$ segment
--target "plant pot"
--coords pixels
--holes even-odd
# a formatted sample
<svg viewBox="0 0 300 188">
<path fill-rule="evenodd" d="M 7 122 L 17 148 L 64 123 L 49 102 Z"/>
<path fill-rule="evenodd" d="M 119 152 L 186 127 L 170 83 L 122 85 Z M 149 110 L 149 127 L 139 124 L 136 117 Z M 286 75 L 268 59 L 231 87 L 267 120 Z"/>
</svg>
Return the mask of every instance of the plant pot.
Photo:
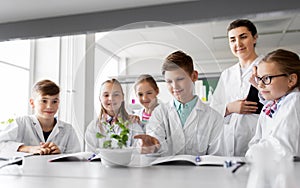
<svg viewBox="0 0 300 188">
<path fill-rule="evenodd" d="M 133 150 L 133 148 L 124 148 L 122 149 L 100 149 L 98 155 L 100 156 L 102 164 L 106 166 L 113 167 L 128 166 L 131 161 Z"/>
</svg>

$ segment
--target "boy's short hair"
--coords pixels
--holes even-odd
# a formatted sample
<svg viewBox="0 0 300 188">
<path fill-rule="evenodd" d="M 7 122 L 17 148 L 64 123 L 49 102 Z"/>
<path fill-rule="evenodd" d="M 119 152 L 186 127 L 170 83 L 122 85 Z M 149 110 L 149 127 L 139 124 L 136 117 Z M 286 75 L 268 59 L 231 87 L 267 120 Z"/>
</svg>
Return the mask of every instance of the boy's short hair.
<svg viewBox="0 0 300 188">
<path fill-rule="evenodd" d="M 60 89 L 58 85 L 52 81 L 50 80 L 44 79 L 46 80 L 43 80 L 36 82 L 32 88 L 32 96 L 36 96 L 38 94 L 43 95 L 41 96 L 49 95 L 51 96 L 56 95 L 60 93 Z"/>
<path fill-rule="evenodd" d="M 166 58 L 162 66 L 162 75 L 166 74 L 165 73 L 165 71 L 170 71 L 175 70 L 180 68 L 190 75 L 193 73 L 194 69 L 193 61 L 191 57 L 182 51 L 178 51 L 174 52 L 168 56 Z"/>
</svg>

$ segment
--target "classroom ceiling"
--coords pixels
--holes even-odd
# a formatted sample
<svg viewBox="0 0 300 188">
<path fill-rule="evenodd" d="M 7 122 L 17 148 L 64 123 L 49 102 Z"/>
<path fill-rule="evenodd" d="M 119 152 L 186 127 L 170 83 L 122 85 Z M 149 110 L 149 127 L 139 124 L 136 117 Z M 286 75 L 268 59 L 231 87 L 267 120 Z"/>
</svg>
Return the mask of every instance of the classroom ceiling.
<svg viewBox="0 0 300 188">
<path fill-rule="evenodd" d="M 204 72 L 212 72 L 217 68 L 214 66 L 221 66 L 221 69 L 226 68 L 236 61 L 230 52 L 226 35 L 226 27 L 235 17 L 222 18 L 207 21 L 191 22 L 184 22 L 174 25 L 169 23 L 159 22 L 145 22 L 133 23 L 102 34 L 97 38 L 99 43 L 99 49 L 106 52 L 115 54 L 117 57 L 130 59 L 134 61 L 139 61 L 139 59 L 162 58 L 174 50 L 179 49 L 187 52 L 195 59 L 198 64 L 204 64 Z M 31 20 L 35 20 L 73 15 L 103 11 L 108 11 L 139 7 L 145 7 L 155 5 L 163 5 L 184 2 L 189 2 L 190 0 L 126 0 L 121 1 L 111 0 L 69 0 L 65 1 L 57 0 L 25 0 L 6 0 L 1 2 L 0 11 L 0 24 L 19 22 Z M 300 54 L 300 11 L 296 9 L 296 11 L 279 11 L 244 15 L 244 17 L 252 20 L 258 28 L 259 36 L 257 47 L 258 54 L 264 54 L 276 48 L 284 48 L 292 50 Z"/>
<path fill-rule="evenodd" d="M 122 9 L 155 5 L 159 5 L 180 2 L 187 2 L 192 0 L 64 0 L 66 1 L 58 0 L 1 0 L 0 13 L 0 23 L 5 23 L 21 21 L 28 20 L 32 20 L 46 18 L 64 16 L 80 14 L 96 12 Z"/>
<path fill-rule="evenodd" d="M 215 70 L 221 71 L 225 68 L 231 65 L 237 61 L 235 57 L 231 54 L 228 42 L 226 29 L 228 25 L 233 19 L 231 18 L 206 22 L 175 25 L 166 23 L 155 23 L 149 22 L 148 25 L 164 25 L 159 27 L 152 27 L 127 30 L 122 28 L 118 31 L 112 32 L 108 32 L 104 35 L 98 38 L 98 42 L 101 47 L 112 53 L 117 54 L 120 58 L 124 57 L 134 59 L 134 61 L 145 61 L 144 59 L 157 57 L 156 59 L 162 58 L 174 50 L 180 49 L 188 53 L 195 59 L 196 63 L 201 64 L 201 68 L 203 72 L 215 72 Z M 300 12 L 275 12 L 273 13 L 247 15 L 244 17 L 253 21 L 257 28 L 259 37 L 256 48 L 258 54 L 265 54 L 275 49 L 280 48 L 288 49 L 300 54 Z M 142 23 L 135 23 L 137 24 L 127 25 L 128 29 L 138 27 L 134 25 Z M 147 26 L 147 22 L 142 24 Z"/>
</svg>

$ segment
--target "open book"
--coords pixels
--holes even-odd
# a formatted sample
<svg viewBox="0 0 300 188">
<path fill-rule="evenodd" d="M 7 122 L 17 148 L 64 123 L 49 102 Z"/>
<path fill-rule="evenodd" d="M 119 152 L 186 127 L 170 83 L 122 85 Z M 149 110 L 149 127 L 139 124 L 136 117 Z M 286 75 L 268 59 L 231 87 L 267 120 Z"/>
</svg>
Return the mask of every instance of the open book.
<svg viewBox="0 0 300 188">
<path fill-rule="evenodd" d="M 19 152 L 0 152 L 0 160 L 5 161 L 7 161 L 15 158 L 28 157 L 33 155 L 35 155 L 31 153 Z"/>
<path fill-rule="evenodd" d="M 181 162 L 188 163 L 198 166 L 224 166 L 225 161 L 244 162 L 245 162 L 245 158 L 243 157 L 231 157 L 219 156 L 205 155 L 201 156 L 185 155 L 175 155 L 173 156 L 159 157 L 151 163 L 151 165 L 166 164 L 170 164 L 178 162 L 181 164 L 183 163 Z"/>
<path fill-rule="evenodd" d="M 91 152 L 76 152 L 78 153 L 62 154 L 61 154 L 56 157 L 52 158 L 47 161 L 51 162 L 55 162 L 72 161 L 101 161 L 101 160 L 99 156 Z"/>
<path fill-rule="evenodd" d="M 13 165 L 22 165 L 24 157 L 28 157 L 33 155 L 35 155 L 31 153 L 17 152 L 0 152 L 0 169 L 6 166 Z"/>
</svg>

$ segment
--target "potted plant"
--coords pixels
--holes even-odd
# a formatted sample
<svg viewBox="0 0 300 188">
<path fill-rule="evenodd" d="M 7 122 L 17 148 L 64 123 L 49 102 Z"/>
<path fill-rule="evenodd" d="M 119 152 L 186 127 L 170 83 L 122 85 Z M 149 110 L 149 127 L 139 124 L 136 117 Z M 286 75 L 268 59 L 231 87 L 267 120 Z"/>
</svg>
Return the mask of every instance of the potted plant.
<svg viewBox="0 0 300 188">
<path fill-rule="evenodd" d="M 129 120 L 125 121 L 121 118 L 118 118 L 118 121 L 113 124 L 110 124 L 106 122 L 102 122 L 102 125 L 107 127 L 106 131 L 106 135 L 102 134 L 99 132 L 96 133 L 96 137 L 100 139 L 106 139 L 103 143 L 102 147 L 99 152 L 99 155 L 101 158 L 102 163 L 107 166 L 120 166 L 118 165 L 124 166 L 128 165 L 131 162 L 132 148 L 126 146 L 129 138 L 130 131 L 128 127 L 129 123 Z M 120 131 L 116 132 L 115 131 L 117 125 L 119 129 L 120 127 Z"/>
<path fill-rule="evenodd" d="M 7 125 L 11 124 L 14 120 L 13 118 L 9 118 L 9 119 L 5 121 L 1 121 L 0 124 L 4 126 L 2 126 L 0 127 L 0 131 L 5 129 Z"/>
</svg>

